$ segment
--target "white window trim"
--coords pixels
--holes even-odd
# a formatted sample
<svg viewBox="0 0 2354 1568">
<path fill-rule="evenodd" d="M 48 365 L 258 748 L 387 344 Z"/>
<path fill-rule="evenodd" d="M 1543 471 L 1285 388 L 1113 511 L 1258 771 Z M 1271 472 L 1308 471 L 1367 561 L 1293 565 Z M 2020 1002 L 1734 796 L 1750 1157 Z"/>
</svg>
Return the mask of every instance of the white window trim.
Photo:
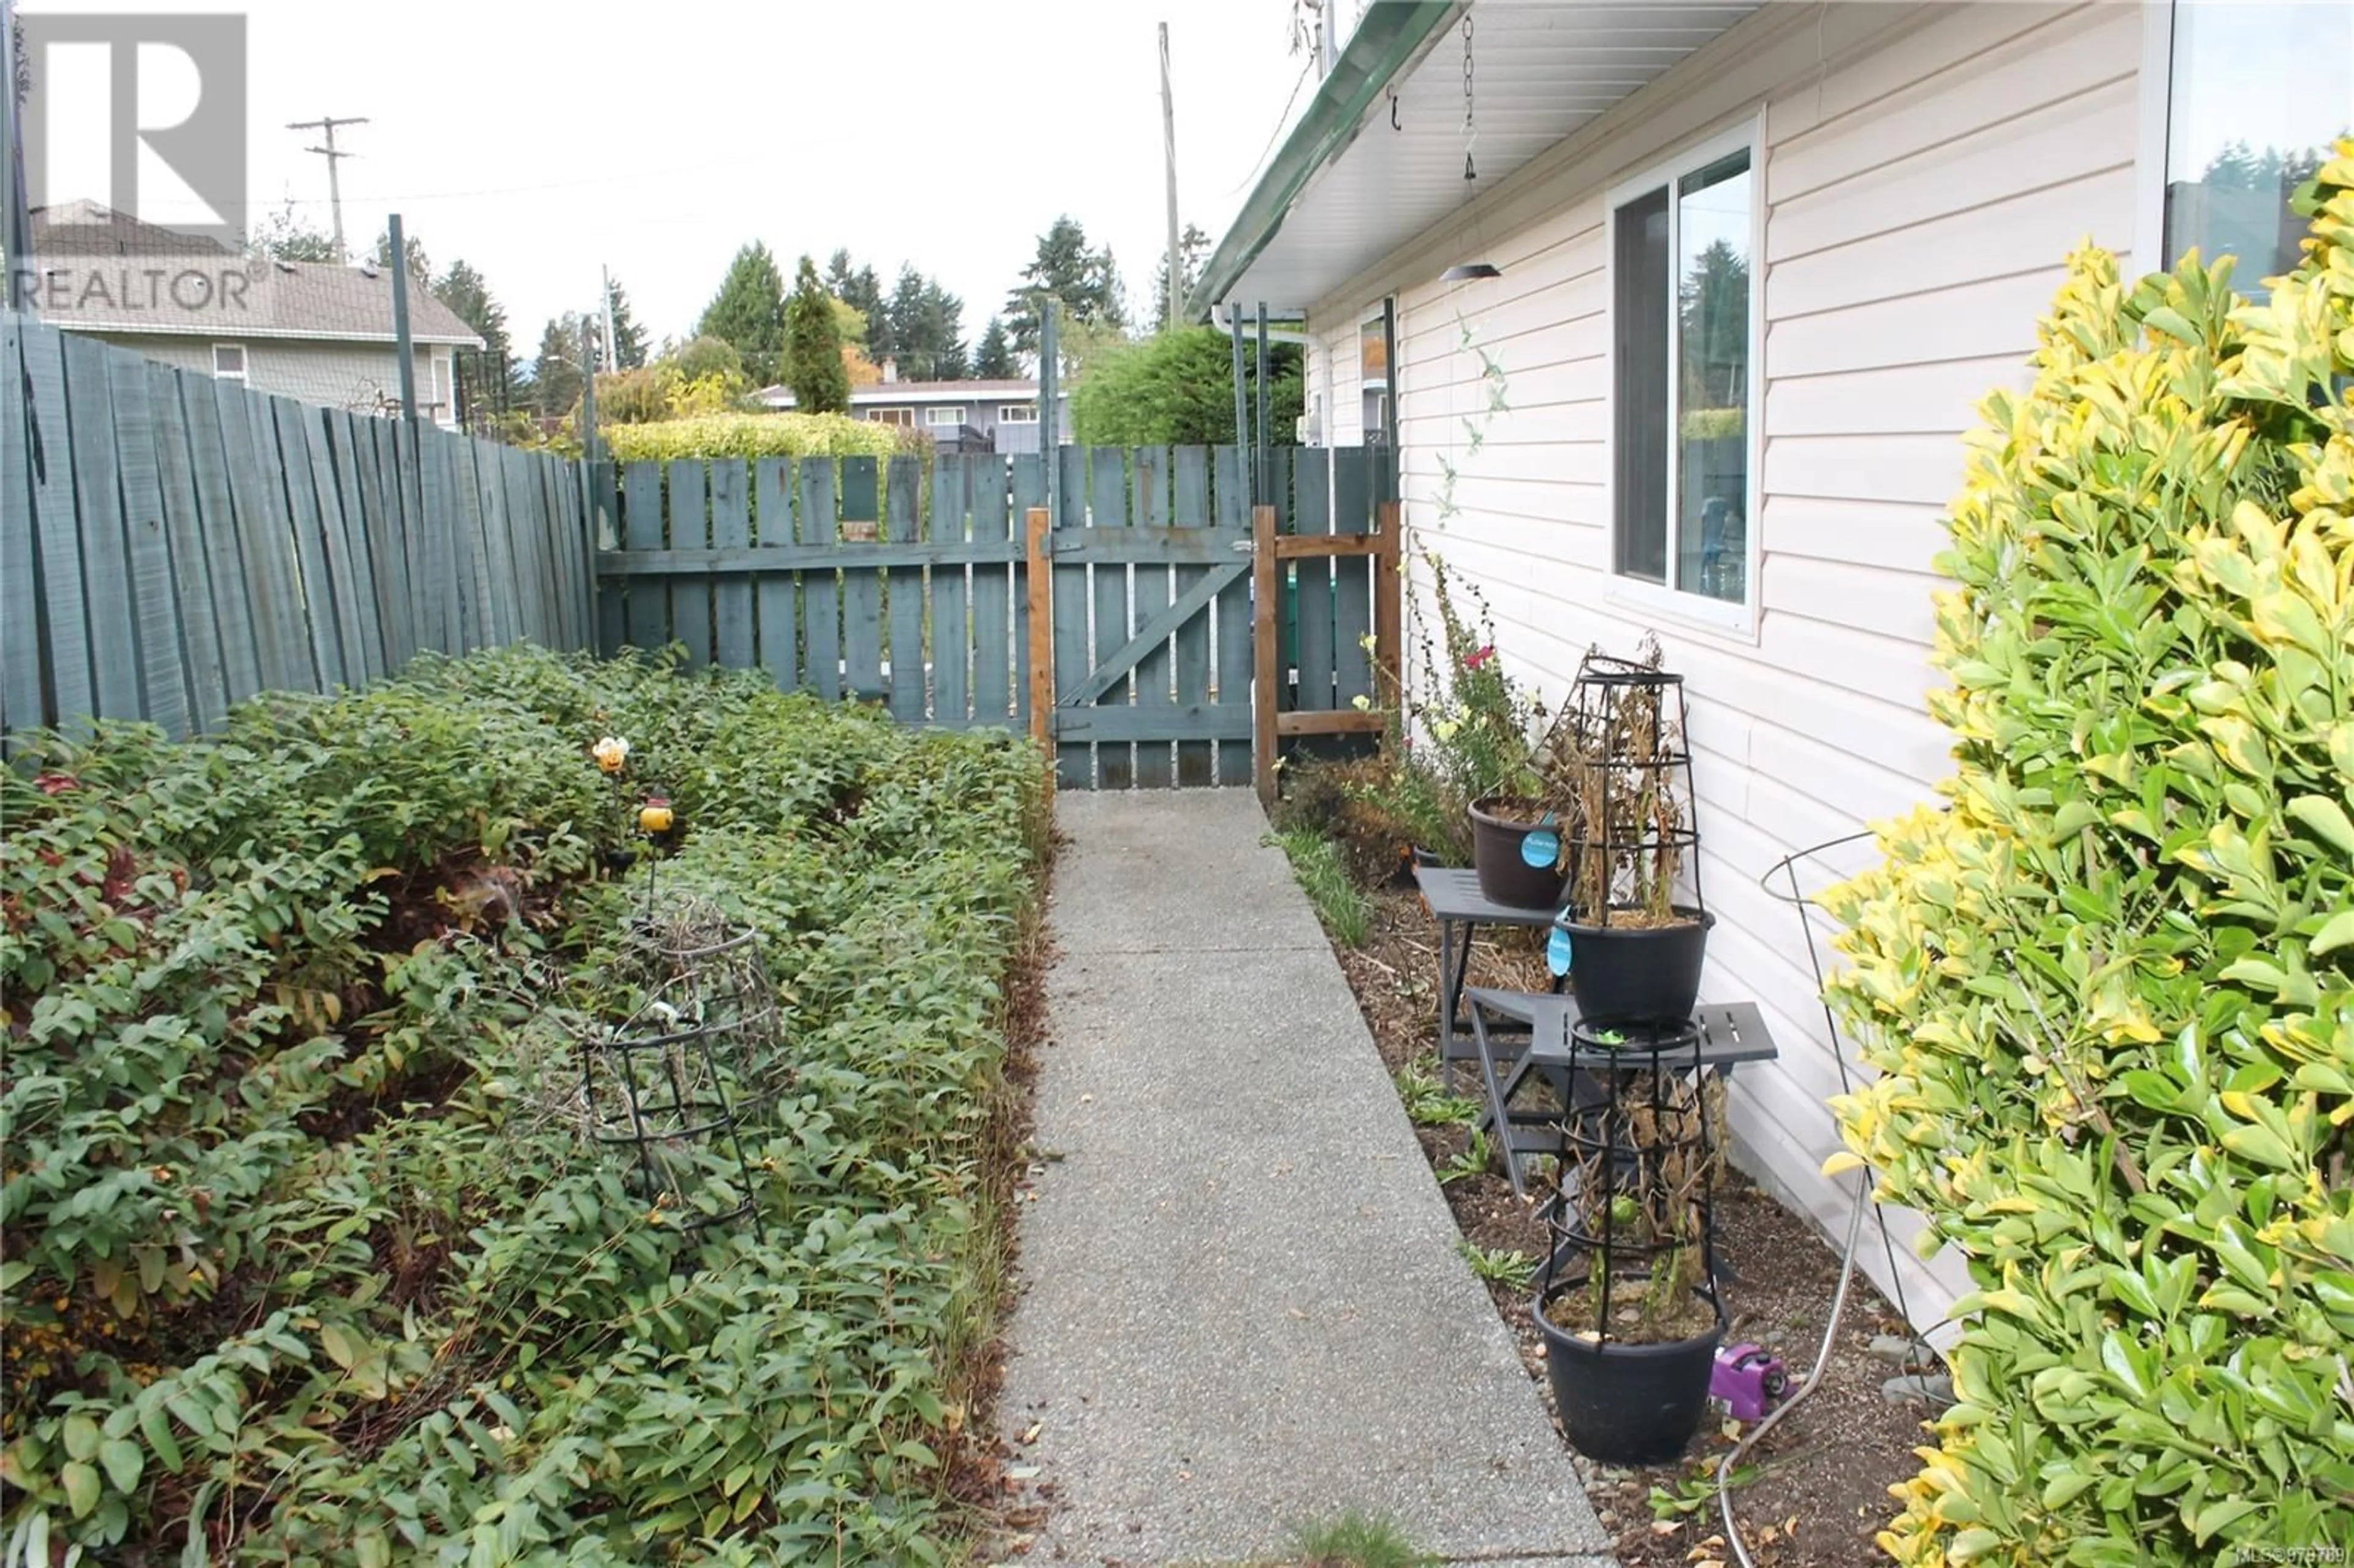
<svg viewBox="0 0 2354 1568">
<path fill-rule="evenodd" d="M 2169 150 L 2175 0 L 2142 0 L 2144 36 L 2138 93 L 2138 138 L 2132 272 L 2144 275 L 2166 268 L 2165 239 L 2166 195 Z"/>
<path fill-rule="evenodd" d="M 216 343 L 211 344 L 212 374 L 215 379 L 229 379 L 249 384 L 249 349 L 243 343 Z M 223 371 L 220 367 L 219 354 L 223 348 L 235 349 L 238 353 L 239 368 L 233 372 Z"/>
<path fill-rule="evenodd" d="M 1763 429 L 1766 386 L 1764 352 L 1765 228 L 1765 149 L 1762 111 L 1710 138 L 1691 143 L 1611 185 L 1605 193 L 1604 282 L 1606 323 L 1616 306 L 1617 213 L 1627 202 L 1667 185 L 1674 212 L 1673 183 L 1683 175 L 1743 149 L 1749 151 L 1753 186 L 1750 236 L 1749 396 L 1744 428 L 1747 443 L 1744 504 L 1744 600 L 1738 604 L 1623 575 L 1617 570 L 1616 457 L 1617 383 L 1615 321 L 1606 334 L 1604 408 L 1606 460 L 1603 479 L 1606 558 L 1603 599 L 1658 620 L 1724 633 L 1756 642 L 1761 624 Z M 1679 446 L 1670 439 L 1669 571 L 1676 567 L 1674 461 Z"/>
<path fill-rule="evenodd" d="M 968 408 L 962 406 L 932 406 L 926 409 L 925 422 L 928 428 L 960 427 L 966 423 Z"/>
<path fill-rule="evenodd" d="M 1034 424 L 1040 421 L 1036 404 L 1007 404 L 999 406 L 998 422 L 1003 424 Z"/>
</svg>

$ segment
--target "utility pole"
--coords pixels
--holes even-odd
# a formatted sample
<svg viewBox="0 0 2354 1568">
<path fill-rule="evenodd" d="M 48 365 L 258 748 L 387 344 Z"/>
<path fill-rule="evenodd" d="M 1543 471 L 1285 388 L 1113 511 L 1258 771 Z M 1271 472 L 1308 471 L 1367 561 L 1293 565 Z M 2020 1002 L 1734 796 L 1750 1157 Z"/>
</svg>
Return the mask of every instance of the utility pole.
<svg viewBox="0 0 2354 1568">
<path fill-rule="evenodd" d="M 605 367 L 610 373 L 620 370 L 612 302 L 612 289 L 609 267 L 600 267 L 601 277 L 600 313 L 603 326 Z"/>
<path fill-rule="evenodd" d="M 1168 24 L 1164 21 L 1159 24 L 1159 54 L 1163 118 L 1169 280 L 1166 323 L 1172 328 L 1182 323 L 1183 302 L 1183 282 L 1173 134 L 1173 112 Z"/>
<path fill-rule="evenodd" d="M 340 197 L 338 162 L 356 154 L 340 151 L 335 147 L 335 132 L 338 127 L 369 123 L 366 117 L 339 118 L 329 116 L 315 122 L 289 123 L 285 128 L 296 131 L 315 130 L 323 132 L 324 145 L 309 146 L 305 151 L 322 155 L 326 159 L 330 184 L 333 232 L 338 260 L 347 265 L 349 261 Z M 396 255 L 395 265 L 405 267 L 407 258 Z"/>
</svg>

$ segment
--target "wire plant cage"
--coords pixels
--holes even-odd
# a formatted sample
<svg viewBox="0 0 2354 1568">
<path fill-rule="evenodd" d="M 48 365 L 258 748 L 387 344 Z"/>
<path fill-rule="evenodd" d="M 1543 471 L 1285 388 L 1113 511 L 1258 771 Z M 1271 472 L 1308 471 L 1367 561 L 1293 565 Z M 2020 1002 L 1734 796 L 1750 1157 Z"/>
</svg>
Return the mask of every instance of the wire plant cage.
<svg viewBox="0 0 2354 1568">
<path fill-rule="evenodd" d="M 749 1111 L 774 1092 L 770 1080 L 780 1056 L 781 1016 L 752 930 L 702 900 L 685 899 L 657 906 L 651 900 L 627 918 L 612 977 L 637 1001 L 629 1015 L 582 1040 L 581 1067 L 592 1139 L 632 1154 L 631 1181 L 649 1205 L 671 1209 L 686 1228 L 698 1229 L 742 1218 L 754 1207 L 754 1175 L 743 1150 L 739 1126 Z"/>
<path fill-rule="evenodd" d="M 1608 1025 L 1580 1019 L 1567 1024 L 1569 1082 L 1596 1085 L 1603 1092 L 1561 1120 L 1551 1189 L 1541 1206 L 1550 1243 L 1539 1282 L 1539 1303 L 1552 1321 L 1593 1344 L 1650 1343 L 1701 1335 L 1723 1320 L 1713 1248 L 1712 1196 L 1723 1176 L 1723 1080 L 1702 1064 L 1702 1033 L 1689 1022 Z"/>
<path fill-rule="evenodd" d="M 1546 744 L 1557 798 L 1549 803 L 1565 827 L 1568 912 L 1580 925 L 1657 928 L 1702 916 L 1696 811 L 1683 676 L 1662 669 L 1657 641 L 1647 641 L 1643 655 L 1635 661 L 1588 652 Z"/>
</svg>

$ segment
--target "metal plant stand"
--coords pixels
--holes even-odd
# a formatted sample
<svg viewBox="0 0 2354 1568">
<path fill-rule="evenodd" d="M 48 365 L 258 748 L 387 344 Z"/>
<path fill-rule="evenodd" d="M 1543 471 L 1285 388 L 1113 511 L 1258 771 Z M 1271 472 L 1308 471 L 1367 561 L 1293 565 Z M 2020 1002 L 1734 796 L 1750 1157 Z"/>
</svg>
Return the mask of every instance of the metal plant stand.
<svg viewBox="0 0 2354 1568">
<path fill-rule="evenodd" d="M 1596 1344 L 1611 1342 L 1614 1308 L 1633 1291 L 1691 1290 L 1720 1319 L 1711 1205 L 1723 1160 L 1712 1126 L 1723 1088 L 1706 1030 L 1692 1022 L 1605 1025 L 1572 1017 L 1567 1025 L 1565 1077 L 1599 1086 L 1605 1092 L 1559 1118 L 1553 1181 L 1543 1207 L 1552 1243 L 1543 1266 L 1539 1299 L 1550 1299 L 1559 1288 L 1586 1287 Z M 1683 1257 L 1697 1254 L 1698 1268 L 1679 1267 Z M 1653 1300 L 1654 1316 L 1673 1303 Z"/>
<path fill-rule="evenodd" d="M 739 1121 L 749 1107 L 773 1093 L 782 1030 L 774 994 L 759 957 L 755 933 L 697 900 L 655 909 L 649 904 L 628 920 L 618 978 L 642 999 L 628 1019 L 582 1043 L 583 1088 L 597 1141 L 633 1150 L 632 1184 L 648 1203 L 675 1211 L 681 1226 L 698 1229 L 743 1217 L 753 1209 L 754 1177 L 741 1147 Z M 711 1175 L 710 1151 L 734 1167 L 734 1181 Z"/>
<path fill-rule="evenodd" d="M 1606 927 L 1645 906 L 1688 872 L 1693 909 L 1701 906 L 1696 801 L 1682 675 L 1646 663 L 1591 652 L 1585 656 L 1554 731 L 1579 764 L 1575 770 L 1576 810 L 1567 839 L 1570 906 L 1585 924 Z"/>
</svg>

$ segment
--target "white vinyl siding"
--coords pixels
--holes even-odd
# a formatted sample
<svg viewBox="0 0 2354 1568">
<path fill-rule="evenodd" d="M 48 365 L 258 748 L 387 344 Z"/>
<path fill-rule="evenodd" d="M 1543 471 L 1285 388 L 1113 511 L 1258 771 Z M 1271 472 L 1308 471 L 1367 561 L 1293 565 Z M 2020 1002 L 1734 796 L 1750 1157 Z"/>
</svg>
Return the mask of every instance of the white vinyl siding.
<svg viewBox="0 0 2354 1568">
<path fill-rule="evenodd" d="M 1474 223 L 1458 213 L 1310 311 L 1310 392 L 1323 394 L 1336 443 L 1355 439 L 1358 329 L 1385 291 L 1398 296 L 1397 391 L 1406 513 L 1416 538 L 1487 595 L 1508 664 L 1557 704 L 1588 646 L 1624 655 L 1649 630 L 1689 682 L 1705 895 L 1717 915 L 1703 995 L 1758 1001 L 1781 1048 L 1780 1061 L 1734 1075 L 1732 1120 L 1744 1167 L 1840 1234 L 1850 1185 L 1819 1174 L 1838 1140 L 1825 1101 L 1840 1089 L 1797 915 L 1757 885 L 1780 857 L 1925 802 L 1949 768 L 1949 736 L 1925 715 L 1941 514 L 1959 483 L 1974 403 L 1990 389 L 2026 385 L 2024 362 L 2069 250 L 2087 238 L 2121 252 L 2133 247 L 2143 14 L 2137 5 L 2051 4 L 1768 7 L 1482 198 L 1479 253 L 1503 269 L 1494 281 L 1439 283 Z M 1717 628 L 1611 592 L 1607 198 L 1623 181 L 1762 116 L 1757 170 L 1763 226 L 1752 275 L 1763 339 L 1754 367 L 1755 625 Z M 1948 1260 L 1921 1266 L 1902 1246 L 1918 1222 L 1898 1218 L 1899 1256 L 1915 1319 L 1935 1322 L 1965 1281 Z M 1469 453 L 1462 423 L 1486 407 L 1478 355 L 1461 348 L 1461 321 L 1505 367 L 1509 407 Z M 1852 848 L 1800 875 L 1810 893 L 1869 858 Z M 1442 459 L 1456 466 L 1455 517 L 1438 525 Z M 1427 574 L 1416 570 L 1408 612 L 1427 613 Z M 1877 1245 L 1864 1263 L 1889 1287 Z"/>
</svg>

